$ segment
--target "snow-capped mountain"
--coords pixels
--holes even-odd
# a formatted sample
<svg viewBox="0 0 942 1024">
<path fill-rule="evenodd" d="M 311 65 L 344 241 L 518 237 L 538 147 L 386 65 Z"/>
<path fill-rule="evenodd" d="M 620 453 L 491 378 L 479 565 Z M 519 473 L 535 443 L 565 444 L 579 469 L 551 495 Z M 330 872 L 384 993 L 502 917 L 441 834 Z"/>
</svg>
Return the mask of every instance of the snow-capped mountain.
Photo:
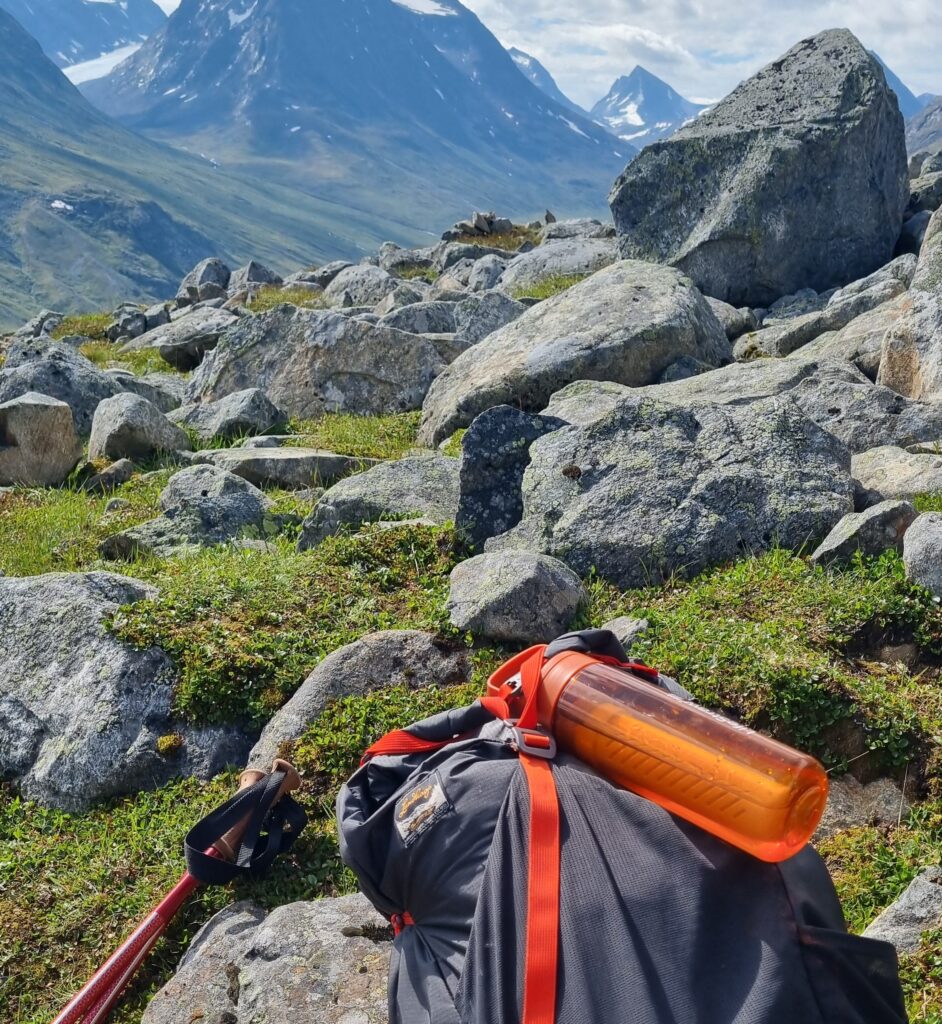
<svg viewBox="0 0 942 1024">
<path fill-rule="evenodd" d="M 564 94 L 551 74 L 539 60 L 531 55 L 515 47 L 510 47 L 508 52 L 521 72 L 538 88 L 561 105 L 584 117 L 587 113 Z"/>
<path fill-rule="evenodd" d="M 248 166 L 326 197 L 393 216 L 405 226 L 435 229 L 474 208 L 497 208 L 512 215 L 533 215 L 554 202 L 572 213 L 603 213 L 608 187 L 635 150 L 545 95 L 526 79 L 494 36 L 456 0 L 320 0 L 313 18 L 310 0 L 184 0 L 159 32 L 108 77 L 86 86 L 86 95 L 107 112 L 148 133 L 215 158 L 226 166 Z"/>
<path fill-rule="evenodd" d="M 684 98 L 665 82 L 642 67 L 637 65 L 630 75 L 619 78 L 613 85 L 608 94 L 591 109 L 591 116 L 618 137 L 640 147 L 670 136 L 684 124 L 696 117 L 705 107 Z"/>
<path fill-rule="evenodd" d="M 0 0 L 0 7 L 8 12 L 39 42 L 47 56 L 60 67 L 82 63 L 119 49 L 139 44 L 165 23 L 167 17 L 154 0 Z"/>
</svg>

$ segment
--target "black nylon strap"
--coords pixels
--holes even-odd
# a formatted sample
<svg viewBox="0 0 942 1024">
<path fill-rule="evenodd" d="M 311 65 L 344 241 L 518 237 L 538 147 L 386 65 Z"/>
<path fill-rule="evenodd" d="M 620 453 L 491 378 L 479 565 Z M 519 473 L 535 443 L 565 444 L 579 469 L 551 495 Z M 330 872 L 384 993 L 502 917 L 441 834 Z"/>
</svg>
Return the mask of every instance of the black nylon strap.
<svg viewBox="0 0 942 1024">
<path fill-rule="evenodd" d="M 188 872 L 205 885 L 224 885 L 243 873 L 259 878 L 265 874 L 278 854 L 290 848 L 307 823 L 306 813 L 291 796 L 285 795 L 275 803 L 285 776 L 284 772 L 273 772 L 250 787 L 243 789 L 200 821 L 185 837 L 184 850 Z M 248 815 L 250 816 L 235 862 L 229 862 L 205 852 Z"/>
</svg>

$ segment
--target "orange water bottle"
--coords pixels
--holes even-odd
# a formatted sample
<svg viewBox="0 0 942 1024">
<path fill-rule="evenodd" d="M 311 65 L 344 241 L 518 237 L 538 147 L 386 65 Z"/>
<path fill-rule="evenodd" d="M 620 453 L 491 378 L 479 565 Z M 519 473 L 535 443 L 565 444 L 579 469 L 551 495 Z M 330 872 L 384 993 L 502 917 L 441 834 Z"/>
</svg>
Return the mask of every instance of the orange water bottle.
<svg viewBox="0 0 942 1024">
<path fill-rule="evenodd" d="M 642 796 L 762 860 L 775 863 L 793 856 L 806 845 L 818 824 L 827 801 L 828 783 L 824 769 L 814 758 L 676 696 L 610 659 L 570 650 L 548 658 L 542 666 L 535 701 L 538 723 L 555 738 L 559 748 L 579 758 L 611 781 Z M 508 696 L 508 681 L 528 656 L 542 658 L 542 647 L 520 655 L 492 677 L 488 692 Z"/>
</svg>

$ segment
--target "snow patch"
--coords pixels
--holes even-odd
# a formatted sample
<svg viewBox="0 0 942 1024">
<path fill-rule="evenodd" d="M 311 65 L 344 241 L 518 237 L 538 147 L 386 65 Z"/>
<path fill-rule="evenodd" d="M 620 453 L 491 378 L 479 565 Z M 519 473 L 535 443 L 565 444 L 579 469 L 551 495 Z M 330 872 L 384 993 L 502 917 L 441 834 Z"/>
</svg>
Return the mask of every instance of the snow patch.
<svg viewBox="0 0 942 1024">
<path fill-rule="evenodd" d="M 133 44 L 124 46 L 96 58 L 63 68 L 63 72 L 74 85 L 102 78 L 109 74 L 113 69 L 140 49 L 141 44 Z"/>
<path fill-rule="evenodd" d="M 458 12 L 435 0 L 394 0 L 398 5 L 418 14 L 442 16 L 455 16 Z"/>
<path fill-rule="evenodd" d="M 236 14 L 231 10 L 227 11 L 229 21 L 230 29 L 236 28 L 248 19 L 254 12 L 257 6 L 257 0 L 247 10 L 240 14 Z"/>
<path fill-rule="evenodd" d="M 51 209 L 63 212 L 74 212 L 74 207 L 66 202 L 57 199 L 52 201 L 50 204 Z"/>
</svg>

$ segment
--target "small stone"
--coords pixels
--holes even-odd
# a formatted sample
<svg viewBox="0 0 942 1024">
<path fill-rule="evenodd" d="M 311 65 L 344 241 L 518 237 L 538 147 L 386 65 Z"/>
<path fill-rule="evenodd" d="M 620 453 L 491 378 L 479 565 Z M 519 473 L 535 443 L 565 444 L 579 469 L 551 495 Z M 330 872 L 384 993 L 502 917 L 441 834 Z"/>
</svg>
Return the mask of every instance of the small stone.
<svg viewBox="0 0 942 1024">
<path fill-rule="evenodd" d="M 888 500 L 880 503 L 862 512 L 849 513 L 835 527 L 810 557 L 813 562 L 825 564 L 850 560 L 857 551 L 870 556 L 875 556 L 890 548 L 902 551 L 905 534 L 917 517 L 916 509 L 907 501 Z"/>
<path fill-rule="evenodd" d="M 876 919 L 863 933 L 864 937 L 890 942 L 901 952 L 914 952 L 919 946 L 923 932 L 942 926 L 942 868 L 931 867 L 918 876 L 895 902 L 880 914 Z"/>
<path fill-rule="evenodd" d="M 942 597 L 942 513 L 926 513 L 917 517 L 905 535 L 903 550 L 903 559 L 908 579 Z"/>
</svg>

